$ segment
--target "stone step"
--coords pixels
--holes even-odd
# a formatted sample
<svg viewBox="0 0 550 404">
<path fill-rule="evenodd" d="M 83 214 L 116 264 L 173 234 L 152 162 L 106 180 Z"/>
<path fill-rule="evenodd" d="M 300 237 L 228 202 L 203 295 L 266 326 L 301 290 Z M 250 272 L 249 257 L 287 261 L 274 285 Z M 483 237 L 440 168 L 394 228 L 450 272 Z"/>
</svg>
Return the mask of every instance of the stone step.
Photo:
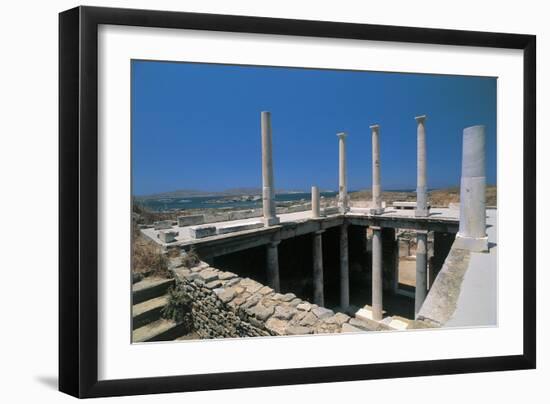
<svg viewBox="0 0 550 404">
<path fill-rule="evenodd" d="M 164 319 L 160 319 L 136 329 L 132 333 L 132 342 L 137 343 L 141 342 L 164 341 L 171 341 L 186 334 L 186 330 L 183 324 L 179 324 L 171 320 Z"/>
<path fill-rule="evenodd" d="M 133 330 L 160 319 L 162 310 L 168 303 L 168 295 L 165 295 L 155 298 L 133 305 L 132 312 L 132 316 Z"/>
<path fill-rule="evenodd" d="M 148 277 L 132 285 L 133 305 L 137 304 L 166 294 L 167 290 L 175 284 L 174 279 L 170 279 L 154 277 Z"/>
</svg>

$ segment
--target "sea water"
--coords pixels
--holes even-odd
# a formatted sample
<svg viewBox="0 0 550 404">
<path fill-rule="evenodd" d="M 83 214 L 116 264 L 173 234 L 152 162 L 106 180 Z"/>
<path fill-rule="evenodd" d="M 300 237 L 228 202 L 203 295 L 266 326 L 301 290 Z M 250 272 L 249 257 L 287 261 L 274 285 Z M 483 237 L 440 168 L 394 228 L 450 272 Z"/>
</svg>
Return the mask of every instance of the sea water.
<svg viewBox="0 0 550 404">
<path fill-rule="evenodd" d="M 206 196 L 202 197 L 188 197 L 148 199 L 143 199 L 137 198 L 136 201 L 147 208 L 154 211 L 184 210 L 189 209 L 224 208 L 232 208 L 247 209 L 258 208 L 262 206 L 262 202 L 261 198 L 254 200 L 224 200 L 227 199 L 238 199 L 239 196 Z M 275 195 L 275 200 L 279 202 L 289 202 L 296 201 L 297 203 L 302 200 L 305 202 L 311 202 L 311 193 L 284 193 Z M 338 192 L 321 192 L 321 196 L 328 198 L 336 196 Z"/>
</svg>

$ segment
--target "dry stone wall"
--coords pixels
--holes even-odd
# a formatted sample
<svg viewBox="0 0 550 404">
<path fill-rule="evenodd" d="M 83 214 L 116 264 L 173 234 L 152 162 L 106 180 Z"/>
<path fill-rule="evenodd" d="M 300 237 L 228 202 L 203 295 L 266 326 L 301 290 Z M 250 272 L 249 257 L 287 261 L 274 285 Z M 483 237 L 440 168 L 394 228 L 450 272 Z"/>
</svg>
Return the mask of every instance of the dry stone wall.
<svg viewBox="0 0 550 404">
<path fill-rule="evenodd" d="M 173 268 L 177 283 L 181 287 L 189 294 L 192 300 L 192 315 L 195 332 L 202 338 L 273 336 L 364 331 L 368 330 L 367 326 L 342 313 L 335 313 L 331 310 L 309 303 L 298 298 L 292 293 L 282 294 L 274 292 L 271 288 L 248 278 L 242 278 L 233 273 L 217 270 L 203 262 L 192 268 L 179 267 Z"/>
</svg>

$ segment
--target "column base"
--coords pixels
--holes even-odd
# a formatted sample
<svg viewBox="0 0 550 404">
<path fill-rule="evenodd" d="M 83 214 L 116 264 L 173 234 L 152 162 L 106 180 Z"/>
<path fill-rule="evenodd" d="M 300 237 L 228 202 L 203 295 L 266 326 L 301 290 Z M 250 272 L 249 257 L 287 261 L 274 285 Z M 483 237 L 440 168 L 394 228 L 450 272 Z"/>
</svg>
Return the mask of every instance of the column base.
<svg viewBox="0 0 550 404">
<path fill-rule="evenodd" d="M 429 215 L 429 209 L 416 209 L 415 212 L 415 217 L 428 217 Z"/>
<path fill-rule="evenodd" d="M 488 241 L 488 237 L 477 238 L 461 236 L 460 234 L 457 234 L 453 247 L 468 250 L 472 252 L 489 252 Z"/>
<path fill-rule="evenodd" d="M 272 217 L 270 218 L 263 218 L 262 220 L 265 226 L 267 227 L 277 225 L 281 222 L 280 221 L 278 217 Z"/>
<path fill-rule="evenodd" d="M 378 215 L 383 214 L 385 209 L 383 208 L 370 208 L 369 211 L 370 214 L 373 215 Z"/>
</svg>

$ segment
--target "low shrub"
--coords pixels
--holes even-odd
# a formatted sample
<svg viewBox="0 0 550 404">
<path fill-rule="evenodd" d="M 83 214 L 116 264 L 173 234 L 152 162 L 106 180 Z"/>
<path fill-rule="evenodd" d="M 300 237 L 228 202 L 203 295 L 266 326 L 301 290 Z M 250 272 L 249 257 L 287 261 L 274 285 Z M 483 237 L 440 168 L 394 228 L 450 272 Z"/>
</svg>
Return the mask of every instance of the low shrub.
<svg viewBox="0 0 550 404">
<path fill-rule="evenodd" d="M 184 267 L 188 268 L 192 268 L 199 264 L 200 263 L 200 259 L 197 254 L 195 250 L 192 248 L 187 252 L 182 254 L 182 257 L 181 262 Z"/>
<path fill-rule="evenodd" d="M 169 296 L 167 305 L 162 310 L 162 315 L 164 318 L 172 320 L 178 323 L 184 324 L 189 333 L 192 329 L 192 301 L 190 297 L 180 285 L 172 288 L 168 292 Z"/>
</svg>

